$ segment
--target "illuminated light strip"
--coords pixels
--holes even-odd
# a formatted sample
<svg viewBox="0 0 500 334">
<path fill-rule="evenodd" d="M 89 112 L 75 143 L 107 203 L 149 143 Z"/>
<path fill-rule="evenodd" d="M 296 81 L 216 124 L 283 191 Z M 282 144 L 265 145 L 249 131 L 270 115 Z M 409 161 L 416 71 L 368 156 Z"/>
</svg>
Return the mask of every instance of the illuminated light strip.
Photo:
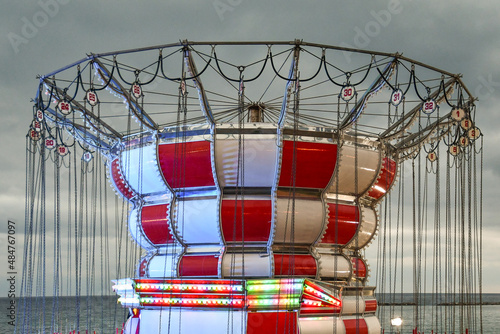
<svg viewBox="0 0 500 334">
<path fill-rule="evenodd" d="M 267 292 L 272 291 L 285 291 L 283 292 L 293 291 L 293 292 L 302 290 L 303 286 L 303 283 L 296 283 L 294 284 L 258 284 L 260 285 L 255 284 L 249 285 L 247 286 L 247 290 L 248 292 L 259 291 L 263 291 Z"/>
<path fill-rule="evenodd" d="M 135 279 L 134 282 L 138 284 L 151 284 L 153 285 L 157 284 L 180 285 L 208 285 L 223 286 L 227 285 L 228 286 L 243 285 L 244 281 L 238 280 L 231 280 L 209 279 L 150 279 L 144 279 Z"/>
<path fill-rule="evenodd" d="M 281 292 L 286 294 L 296 292 L 302 292 L 304 281 L 304 279 L 268 279 L 266 280 L 251 280 L 247 281 L 246 287 L 247 293 L 257 294 L 262 293 L 264 294 L 268 292 Z"/>
<path fill-rule="evenodd" d="M 247 286 L 253 285 L 272 284 L 290 284 L 299 283 L 303 284 L 305 280 L 306 279 L 302 279 L 298 278 L 300 279 L 275 279 L 255 280 L 248 280 L 247 282 Z"/>
<path fill-rule="evenodd" d="M 154 293 L 143 294 L 139 296 L 142 300 L 162 299 L 177 300 L 210 300 L 208 301 L 215 300 L 244 300 L 246 296 L 242 295 L 234 295 L 230 296 L 222 295 L 193 294 L 173 293 L 169 293 L 161 294 L 153 292 Z"/>
<path fill-rule="evenodd" d="M 249 280 L 246 287 L 247 293 L 247 305 L 249 309 L 261 309 L 278 307 L 283 306 L 287 308 L 298 308 L 301 303 L 301 296 L 303 292 L 303 288 L 305 279 L 268 279 L 264 280 Z"/>
<path fill-rule="evenodd" d="M 306 285 L 305 289 L 306 291 L 311 293 L 335 305 L 340 306 L 341 303 L 340 300 L 339 300 L 328 295 L 308 285 Z"/>
<path fill-rule="evenodd" d="M 266 298 L 261 298 L 263 299 L 249 299 L 247 303 L 248 307 L 252 309 L 252 306 L 256 307 L 263 306 L 263 307 L 268 306 L 299 306 L 300 304 L 300 298 L 278 298 L 280 299 L 274 298 L 270 299 Z"/>
<path fill-rule="evenodd" d="M 301 314 L 306 315 L 335 314 L 339 314 L 341 311 L 341 307 L 329 304 L 326 304 L 320 301 L 307 299 L 305 298 L 300 308 Z M 312 297 L 315 298 L 317 297 Z"/>
<path fill-rule="evenodd" d="M 160 292 L 167 291 L 174 291 L 197 292 L 243 292 L 243 285 L 233 285 L 211 284 L 173 284 L 161 283 L 157 284 L 151 283 L 137 283 L 136 286 L 136 292 L 151 292 L 156 291 Z"/>
<path fill-rule="evenodd" d="M 333 314 L 340 314 L 340 309 L 328 308 L 327 308 L 305 307 L 307 308 L 301 308 L 300 311 L 301 315 L 306 315 L 309 317 L 310 315 L 314 315 L 318 316 L 323 315 L 328 315 L 329 317 Z"/>
<path fill-rule="evenodd" d="M 203 299 L 181 298 L 164 298 L 144 297 L 139 299 L 142 306 L 171 306 L 204 307 L 226 307 L 230 306 L 237 307 L 243 307 L 245 302 L 241 299 L 231 299 L 223 298 L 225 299 L 211 298 Z"/>
<path fill-rule="evenodd" d="M 305 291 L 309 293 L 311 293 L 317 297 L 318 297 L 325 300 L 325 301 L 333 304 L 340 307 L 342 303 L 340 299 L 333 296 L 320 290 L 321 288 L 316 285 L 312 282 L 310 281 L 306 281 L 305 286 Z"/>
<path fill-rule="evenodd" d="M 306 306 L 314 306 L 319 307 L 326 306 L 321 302 L 315 301 L 304 299 L 303 304 Z"/>
</svg>

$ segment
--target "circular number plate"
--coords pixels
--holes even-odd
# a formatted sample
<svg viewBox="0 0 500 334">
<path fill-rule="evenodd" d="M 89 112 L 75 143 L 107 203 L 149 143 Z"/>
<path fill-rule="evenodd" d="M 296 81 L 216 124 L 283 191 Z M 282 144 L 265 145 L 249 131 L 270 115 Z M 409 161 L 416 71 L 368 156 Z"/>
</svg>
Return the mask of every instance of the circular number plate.
<svg viewBox="0 0 500 334">
<path fill-rule="evenodd" d="M 459 141 L 460 146 L 465 147 L 469 145 L 469 138 L 465 136 L 464 136 L 460 138 Z"/>
<path fill-rule="evenodd" d="M 82 157 L 82 159 L 86 162 L 90 162 L 92 160 L 93 156 L 91 152 L 85 152 Z"/>
<path fill-rule="evenodd" d="M 401 89 L 397 89 L 395 90 L 394 90 L 391 96 L 391 101 L 390 101 L 393 106 L 397 106 L 403 101 L 404 97 L 404 95 Z"/>
<path fill-rule="evenodd" d="M 42 122 L 44 118 L 44 114 L 43 111 L 39 110 L 37 110 L 36 113 L 36 119 L 40 122 Z"/>
<path fill-rule="evenodd" d="M 449 153 L 454 156 L 458 155 L 460 152 L 460 147 L 457 145 L 453 145 L 449 147 Z"/>
<path fill-rule="evenodd" d="M 460 124 L 463 129 L 467 130 L 471 128 L 472 127 L 472 123 L 471 120 L 467 119 L 463 119 Z"/>
<path fill-rule="evenodd" d="M 451 117 L 456 121 L 460 121 L 464 119 L 465 115 L 465 111 L 463 109 L 459 108 L 454 108 L 451 113 Z"/>
<path fill-rule="evenodd" d="M 98 101 L 97 95 L 96 93 L 92 91 L 88 91 L 86 95 L 86 98 L 88 102 L 91 106 L 93 106 L 97 105 Z"/>
<path fill-rule="evenodd" d="M 133 96 L 137 99 L 141 97 L 142 95 L 142 90 L 140 85 L 138 84 L 134 84 L 132 87 L 132 92 Z"/>
<path fill-rule="evenodd" d="M 346 102 L 350 101 L 355 95 L 356 93 L 354 86 L 348 85 L 342 88 L 340 95 L 343 101 L 344 100 Z"/>
<path fill-rule="evenodd" d="M 437 108 L 437 104 L 435 100 L 434 99 L 430 99 L 423 102 L 422 107 L 422 111 L 426 114 L 430 114 L 434 112 Z"/>
<path fill-rule="evenodd" d="M 69 151 L 68 147 L 64 146 L 65 145 L 61 145 L 57 147 L 57 153 L 61 156 L 66 156 L 69 152 Z"/>
<path fill-rule="evenodd" d="M 65 101 L 61 101 L 58 105 L 58 107 L 62 114 L 67 115 L 69 115 L 71 112 L 72 111 L 71 104 Z"/>
<path fill-rule="evenodd" d="M 476 127 L 469 129 L 468 134 L 469 139 L 474 140 L 480 137 L 481 133 L 480 129 Z"/>
<path fill-rule="evenodd" d="M 32 123 L 32 127 L 35 131 L 40 132 L 42 128 L 42 123 L 40 121 L 36 120 L 35 119 Z"/>
<path fill-rule="evenodd" d="M 437 160 L 437 154 L 435 152 L 432 152 L 428 153 L 427 157 L 429 161 L 433 162 Z"/>
<path fill-rule="evenodd" d="M 38 141 L 40 138 L 41 137 L 40 132 L 37 131 L 33 129 L 30 129 L 29 131 L 29 135 L 32 140 L 34 141 Z"/>
<path fill-rule="evenodd" d="M 45 138 L 45 147 L 50 150 L 51 150 L 56 147 L 56 143 L 55 139 L 51 138 L 47 138 L 46 140 Z"/>
</svg>

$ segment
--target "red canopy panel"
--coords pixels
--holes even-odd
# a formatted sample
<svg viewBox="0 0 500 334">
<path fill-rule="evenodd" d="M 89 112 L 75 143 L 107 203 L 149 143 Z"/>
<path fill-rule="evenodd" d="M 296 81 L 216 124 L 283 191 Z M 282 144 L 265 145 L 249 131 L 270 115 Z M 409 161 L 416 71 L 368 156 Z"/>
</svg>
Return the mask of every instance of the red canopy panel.
<svg viewBox="0 0 500 334">
<path fill-rule="evenodd" d="M 385 157 L 383 161 L 380 173 L 378 178 L 375 184 L 373 185 L 368 193 L 369 196 L 375 199 L 379 199 L 385 195 L 390 188 L 395 178 L 397 165 L 395 161 L 389 158 Z"/>
<path fill-rule="evenodd" d="M 271 200 L 247 200 L 223 199 L 221 207 L 221 222 L 223 235 L 226 242 L 256 242 L 266 242 L 269 238 L 271 228 L 272 212 L 272 204 Z"/>
<path fill-rule="evenodd" d="M 248 312 L 247 325 L 247 334 L 281 333 L 294 334 L 298 334 L 299 332 L 297 321 L 297 312 L 284 311 L 280 312 Z"/>
<path fill-rule="evenodd" d="M 206 141 L 196 141 L 192 142 L 185 142 L 169 144 L 158 144 L 158 157 L 162 173 L 170 188 L 182 188 L 201 187 L 214 186 L 215 184 L 212 172 L 212 168 L 210 142 Z"/>
<path fill-rule="evenodd" d="M 358 206 L 331 203 L 327 203 L 329 211 L 328 222 L 327 228 L 320 243 L 323 243 L 345 245 L 355 236 L 358 229 L 360 218 Z"/>
<path fill-rule="evenodd" d="M 182 257 L 179 266 L 179 277 L 195 277 L 218 276 L 218 265 L 219 257 L 212 255 L 186 255 Z"/>
<path fill-rule="evenodd" d="M 337 145 L 325 143 L 290 141 L 286 139 L 283 143 L 283 150 L 281 171 L 279 183 L 279 187 L 293 187 L 294 183 L 296 188 L 311 188 L 324 189 L 329 183 L 334 172 L 337 160 Z"/>
<path fill-rule="evenodd" d="M 112 161 L 111 166 L 111 176 L 116 187 L 116 188 L 125 198 L 130 199 L 135 196 L 135 194 L 125 181 L 121 173 L 119 162 L 118 158 Z"/>
<path fill-rule="evenodd" d="M 306 254 L 274 254 L 274 276 L 302 276 L 315 277 L 317 272 L 317 266 L 316 261 L 312 255 Z"/>
<path fill-rule="evenodd" d="M 142 207 L 141 216 L 141 225 L 145 235 L 154 245 L 168 244 L 176 242 L 174 238 L 170 231 L 170 228 L 168 218 L 168 212 L 169 204 L 162 204 L 160 205 L 146 206 Z"/>
<path fill-rule="evenodd" d="M 367 324 L 366 323 L 365 319 L 345 319 L 343 320 L 345 327 L 346 331 L 344 332 L 347 334 L 367 334 L 369 333 Z"/>
</svg>

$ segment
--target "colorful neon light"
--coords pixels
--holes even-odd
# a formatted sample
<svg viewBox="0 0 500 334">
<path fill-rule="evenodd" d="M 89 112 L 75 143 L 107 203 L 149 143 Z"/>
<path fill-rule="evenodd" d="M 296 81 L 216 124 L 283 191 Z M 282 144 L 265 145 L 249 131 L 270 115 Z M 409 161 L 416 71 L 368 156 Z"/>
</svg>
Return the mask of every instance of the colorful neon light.
<svg viewBox="0 0 500 334">
<path fill-rule="evenodd" d="M 243 292 L 243 285 L 233 285 L 211 284 L 176 284 L 160 283 L 156 284 L 148 283 L 138 283 L 135 288 L 136 292 L 170 292 L 168 291 L 176 292 L 174 291 L 191 292 Z"/>
<path fill-rule="evenodd" d="M 301 292 L 303 288 L 303 283 L 296 283 L 294 284 L 264 284 L 256 285 L 258 284 L 247 285 L 247 291 L 250 292 L 255 292 L 259 291 L 268 292 L 282 291 L 287 292 L 296 292 L 300 291 Z"/>
<path fill-rule="evenodd" d="M 244 306 L 244 299 L 212 298 L 204 298 L 206 299 L 184 297 L 176 298 L 164 298 L 148 297 L 144 297 L 139 299 L 142 306 L 176 306 L 199 307 L 227 307 L 231 306 L 241 308 Z"/>
<path fill-rule="evenodd" d="M 326 301 L 336 306 L 340 306 L 341 305 L 341 301 L 326 294 L 316 289 L 309 285 L 306 285 L 304 289 L 305 289 L 305 291 L 314 295 L 315 296 L 325 300 Z"/>
<path fill-rule="evenodd" d="M 121 297 L 118 301 L 124 305 L 148 307 L 160 307 L 164 306 L 173 307 L 228 308 L 244 308 L 262 310 L 282 307 L 286 309 L 301 309 L 305 314 L 338 313 L 341 307 L 341 300 L 332 295 L 330 291 L 323 290 L 321 286 L 308 279 L 273 279 L 240 281 L 218 280 L 169 280 L 138 279 L 117 281 L 113 288 L 121 293 Z"/>
<path fill-rule="evenodd" d="M 249 299 L 247 302 L 248 308 L 264 306 L 262 307 L 269 306 L 287 306 L 296 307 L 300 305 L 300 298 L 276 298 L 270 299 L 265 298 L 261 299 Z"/>
</svg>

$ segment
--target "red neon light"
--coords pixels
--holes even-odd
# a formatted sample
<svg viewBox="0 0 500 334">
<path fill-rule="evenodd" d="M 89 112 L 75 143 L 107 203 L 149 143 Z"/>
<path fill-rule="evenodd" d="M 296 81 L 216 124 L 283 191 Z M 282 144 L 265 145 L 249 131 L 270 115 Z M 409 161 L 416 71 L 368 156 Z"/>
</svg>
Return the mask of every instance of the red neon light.
<svg viewBox="0 0 500 334">
<path fill-rule="evenodd" d="M 145 296 L 141 298 L 141 305 L 146 306 L 156 306 L 189 307 L 205 307 L 222 308 L 226 307 L 243 308 L 245 304 L 243 299 L 217 298 L 194 298 L 178 295 L 175 295 L 166 297 L 156 296 Z"/>
</svg>

